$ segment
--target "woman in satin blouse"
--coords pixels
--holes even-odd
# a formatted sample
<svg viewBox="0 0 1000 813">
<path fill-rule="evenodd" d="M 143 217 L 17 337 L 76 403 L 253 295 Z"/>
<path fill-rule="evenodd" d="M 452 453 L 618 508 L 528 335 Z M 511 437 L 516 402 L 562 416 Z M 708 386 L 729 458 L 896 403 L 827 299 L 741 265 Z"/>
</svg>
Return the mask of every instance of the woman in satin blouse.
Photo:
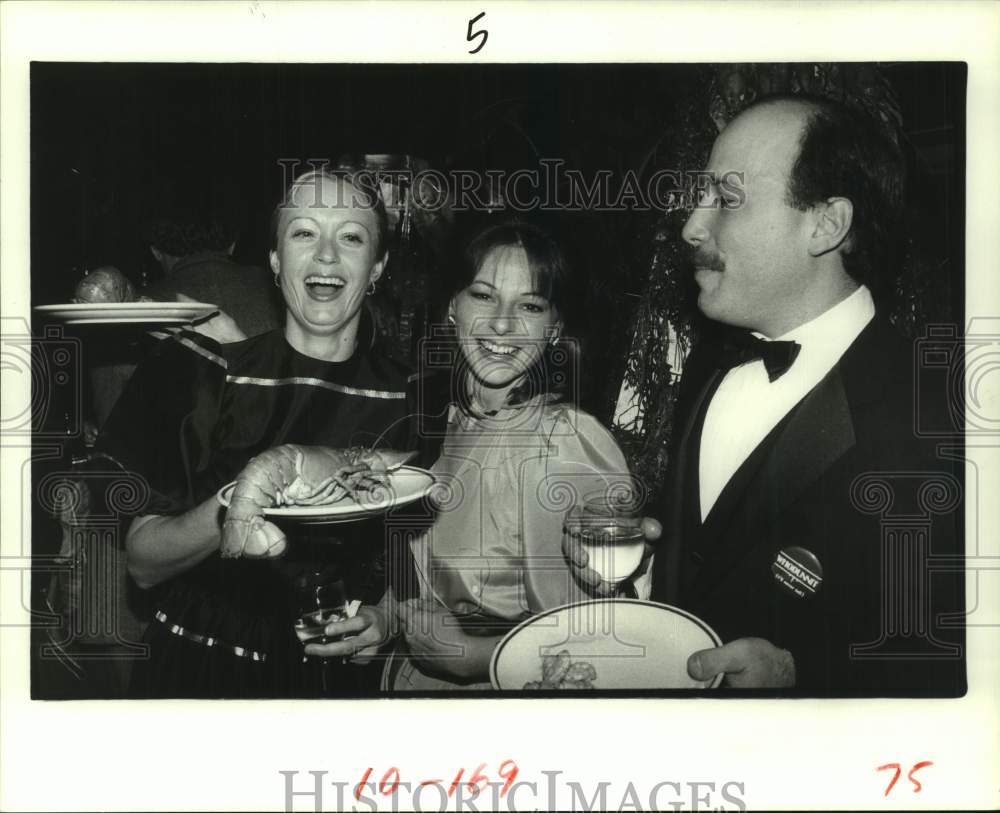
<svg viewBox="0 0 1000 813">
<path fill-rule="evenodd" d="M 459 350 L 451 380 L 446 432 L 440 457 L 432 468 L 440 483 L 435 523 L 411 543 L 421 595 L 396 604 L 401 639 L 383 682 L 393 692 L 488 688 L 488 660 L 503 634 L 524 619 L 552 607 L 588 598 L 587 589 L 575 580 L 561 552 L 563 518 L 571 503 L 584 495 L 630 482 L 627 464 L 613 437 L 598 421 L 572 403 L 578 353 L 564 331 L 580 284 L 575 282 L 563 251 L 552 235 L 533 225 L 509 221 L 485 229 L 468 243 L 451 289 L 448 312 Z"/>
</svg>

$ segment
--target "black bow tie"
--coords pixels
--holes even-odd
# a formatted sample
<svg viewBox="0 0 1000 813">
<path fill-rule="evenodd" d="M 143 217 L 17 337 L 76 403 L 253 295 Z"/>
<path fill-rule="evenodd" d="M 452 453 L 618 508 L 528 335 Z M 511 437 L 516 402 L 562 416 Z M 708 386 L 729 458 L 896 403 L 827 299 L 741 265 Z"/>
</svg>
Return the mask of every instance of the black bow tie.
<svg viewBox="0 0 1000 813">
<path fill-rule="evenodd" d="M 738 332 L 727 338 L 719 358 L 720 369 L 731 369 L 758 359 L 762 360 L 771 382 L 776 381 L 791 367 L 802 347 L 794 341 L 767 341 L 754 336 L 747 332 Z"/>
</svg>

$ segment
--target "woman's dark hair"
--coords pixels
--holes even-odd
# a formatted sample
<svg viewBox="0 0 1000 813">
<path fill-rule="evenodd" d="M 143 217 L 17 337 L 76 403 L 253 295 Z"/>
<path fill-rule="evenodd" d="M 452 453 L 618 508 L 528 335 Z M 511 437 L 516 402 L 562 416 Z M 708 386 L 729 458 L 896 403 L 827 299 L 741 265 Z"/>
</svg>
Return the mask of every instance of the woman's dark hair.
<svg viewBox="0 0 1000 813">
<path fill-rule="evenodd" d="M 376 216 L 378 227 L 376 250 L 376 258 L 381 258 L 388 249 L 389 230 L 387 214 L 375 174 L 347 169 L 332 170 L 323 168 L 309 171 L 295 178 L 285 191 L 282 200 L 276 205 L 271 218 L 271 250 L 276 250 L 278 245 L 278 233 L 281 211 L 290 205 L 295 190 L 310 185 L 317 186 L 323 179 L 346 182 L 355 190 L 358 196 L 354 201 L 359 205 L 371 208 Z M 332 201 L 323 203 L 329 205 Z"/>
<path fill-rule="evenodd" d="M 536 364 L 528 371 L 523 382 L 510 393 L 510 404 L 522 403 L 537 395 L 554 395 L 558 401 L 577 401 L 576 374 L 579 356 L 578 343 L 572 336 L 578 309 L 580 285 L 572 282 L 573 273 L 564 246 L 551 231 L 537 224 L 511 219 L 482 228 L 466 242 L 457 261 L 452 264 L 445 286 L 446 304 L 471 284 L 491 253 L 498 249 L 513 247 L 523 249 L 538 293 L 546 299 L 558 314 L 563 327 L 556 342 L 547 342 Z M 466 394 L 463 390 L 466 372 L 462 355 L 458 353 L 454 381 L 453 394 L 461 404 Z"/>
<path fill-rule="evenodd" d="M 859 283 L 879 287 L 896 272 L 891 266 L 897 259 L 903 221 L 906 168 L 905 159 L 886 127 L 865 112 L 826 98 L 806 96 L 786 96 L 764 98 L 756 104 L 766 104 L 781 100 L 795 101 L 807 105 L 810 112 L 801 136 L 799 153 L 790 172 L 787 193 L 788 204 L 802 211 L 831 197 L 842 197 L 851 201 L 853 208 L 852 222 L 842 255 L 845 271 Z"/>
</svg>

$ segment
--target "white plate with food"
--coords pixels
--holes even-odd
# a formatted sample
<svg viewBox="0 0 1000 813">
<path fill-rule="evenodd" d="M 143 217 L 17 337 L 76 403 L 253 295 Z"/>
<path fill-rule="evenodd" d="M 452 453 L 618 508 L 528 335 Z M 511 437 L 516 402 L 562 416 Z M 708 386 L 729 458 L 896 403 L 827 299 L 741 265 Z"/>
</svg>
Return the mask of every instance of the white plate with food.
<svg viewBox="0 0 1000 813">
<path fill-rule="evenodd" d="M 387 474 L 385 482 L 373 486 L 369 489 L 358 491 L 331 504 L 315 505 L 285 505 L 263 509 L 264 517 L 316 524 L 330 524 L 351 522 L 371 517 L 416 501 L 429 494 L 436 481 L 434 475 L 426 469 L 407 465 L 403 465 Z M 236 485 L 235 481 L 221 488 L 217 495 L 220 504 L 228 508 Z"/>
<path fill-rule="evenodd" d="M 722 675 L 709 682 L 693 680 L 687 673 L 687 659 L 696 651 L 721 645 L 720 639 L 707 624 L 688 612 L 666 604 L 630 599 L 604 599 L 564 605 L 529 618 L 509 632 L 494 650 L 490 665 L 490 678 L 494 688 L 508 691 L 574 689 L 614 690 L 701 689 L 718 687 Z"/>
<path fill-rule="evenodd" d="M 169 302 L 137 301 L 135 302 L 97 302 L 57 304 L 36 306 L 35 311 L 68 324 L 129 324 L 133 323 L 156 324 L 187 324 L 218 311 L 218 307 L 212 304 L 196 302 Z"/>
</svg>

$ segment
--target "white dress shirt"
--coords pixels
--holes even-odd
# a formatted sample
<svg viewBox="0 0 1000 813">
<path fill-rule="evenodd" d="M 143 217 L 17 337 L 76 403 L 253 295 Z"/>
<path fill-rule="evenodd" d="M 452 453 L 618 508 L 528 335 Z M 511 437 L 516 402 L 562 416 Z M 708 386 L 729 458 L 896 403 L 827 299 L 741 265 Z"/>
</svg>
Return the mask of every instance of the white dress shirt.
<svg viewBox="0 0 1000 813">
<path fill-rule="evenodd" d="M 798 356 L 789 370 L 774 382 L 770 381 L 763 362 L 759 359 L 728 371 L 714 395 L 708 408 L 701 437 L 699 456 L 700 504 L 702 521 L 706 518 L 727 483 L 758 445 L 807 393 L 812 390 L 833 367 L 873 317 L 875 310 L 870 291 L 862 285 L 849 296 L 822 314 L 781 336 L 777 340 L 796 341 L 801 347 Z"/>
</svg>

